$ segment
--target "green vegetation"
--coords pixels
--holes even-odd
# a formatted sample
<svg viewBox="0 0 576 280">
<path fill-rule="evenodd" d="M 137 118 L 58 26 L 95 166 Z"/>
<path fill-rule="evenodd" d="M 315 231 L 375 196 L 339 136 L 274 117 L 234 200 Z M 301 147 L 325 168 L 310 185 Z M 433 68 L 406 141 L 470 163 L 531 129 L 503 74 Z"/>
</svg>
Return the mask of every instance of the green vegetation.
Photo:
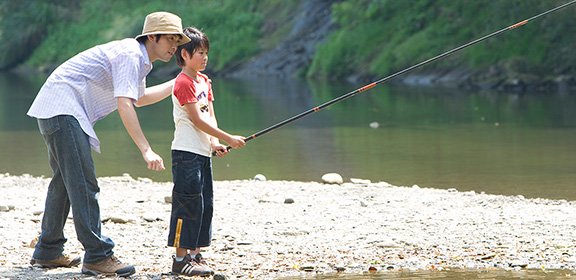
<svg viewBox="0 0 576 280">
<path fill-rule="evenodd" d="M 59 20 L 65 23 L 70 19 L 69 9 L 74 7 L 72 1 L 55 1 L 57 0 L 43 1 L 28 0 L 14 1 L 2 0 L 0 3 L 0 69 L 10 68 L 25 60 L 29 56 L 31 51 L 39 45 L 45 37 L 53 22 Z"/>
<path fill-rule="evenodd" d="M 139 34 L 145 14 L 163 9 L 182 16 L 184 25 L 193 25 L 205 31 L 211 40 L 210 71 L 220 71 L 237 66 L 264 50 L 273 48 L 290 32 L 300 1 L 262 0 L 247 1 L 227 0 L 118 1 L 108 0 L 95 1 L 83 0 L 26 0 L 14 1 L 2 0 L 0 4 L 0 69 L 8 69 L 23 61 L 29 66 L 36 68 L 58 64 L 77 53 L 94 45 Z M 319 45 L 310 67 L 302 75 L 320 78 L 341 78 L 351 74 L 379 77 L 397 71 L 566 2 L 562 0 L 424 0 L 342 0 L 334 3 L 332 7 L 333 18 L 337 25 L 326 41 Z M 512 73 L 529 73 L 541 76 L 567 74 L 575 74 L 576 56 L 571 50 L 576 39 L 573 6 L 476 45 L 426 68 L 435 70 L 453 68 L 484 69 L 496 65 Z"/>
<path fill-rule="evenodd" d="M 12 1 L 8 6 L 3 1 L 0 10 L 0 23 L 2 27 L 1 40 L 19 47 L 0 46 L 5 50 L 33 50 L 26 62 L 30 66 L 36 67 L 60 63 L 79 52 L 92 46 L 112 40 L 135 36 L 140 33 L 145 15 L 154 11 L 170 11 L 181 16 L 184 26 L 193 25 L 202 29 L 211 38 L 211 66 L 216 70 L 220 70 L 230 63 L 237 63 L 248 58 L 259 50 L 258 41 L 261 36 L 259 28 L 262 24 L 262 16 L 254 11 L 261 5 L 258 1 L 250 2 L 227 0 L 202 1 L 198 0 L 190 1 L 179 0 L 169 1 L 139 1 L 135 0 L 117 1 L 110 0 L 102 1 L 76 0 L 67 2 L 74 2 L 76 8 L 69 17 L 53 15 L 60 7 L 53 3 L 45 2 L 41 5 L 36 5 L 34 0 L 27 0 L 23 2 Z M 43 35 L 43 40 L 36 50 L 19 43 L 22 36 L 17 28 L 7 28 L 20 25 L 37 27 Z M 4 17 L 15 10 L 25 16 Z M 28 12 L 42 13 L 40 17 Z"/>
<path fill-rule="evenodd" d="M 343 77 L 352 73 L 382 76 L 405 68 L 424 60 L 564 3 L 567 1 L 513 0 L 425 0 L 409 1 L 387 0 L 346 0 L 333 5 L 333 16 L 339 27 L 319 49 L 307 75 L 321 77 Z M 457 67 L 483 68 L 500 63 L 510 71 L 521 72 L 527 71 L 541 75 L 566 73 L 576 61 L 576 57 L 568 52 L 576 40 L 576 35 L 573 31 L 575 26 L 573 17 L 574 11 L 571 7 L 532 22 L 516 30 L 507 32 L 461 52 L 457 55 L 434 64 L 435 68 Z"/>
</svg>

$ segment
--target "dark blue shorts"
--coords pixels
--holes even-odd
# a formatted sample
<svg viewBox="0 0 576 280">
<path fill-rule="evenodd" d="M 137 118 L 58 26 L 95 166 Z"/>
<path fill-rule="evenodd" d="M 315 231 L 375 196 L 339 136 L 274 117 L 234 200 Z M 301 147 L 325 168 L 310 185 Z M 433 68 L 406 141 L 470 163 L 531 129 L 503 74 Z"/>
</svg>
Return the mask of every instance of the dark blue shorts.
<svg viewBox="0 0 576 280">
<path fill-rule="evenodd" d="M 168 240 L 168 246 L 189 249 L 195 249 L 201 247 L 207 247 L 210 245 L 212 232 L 211 228 L 213 213 L 213 188 L 211 158 L 193 153 L 175 150 L 172 150 L 172 171 L 173 177 L 172 208 Z"/>
</svg>

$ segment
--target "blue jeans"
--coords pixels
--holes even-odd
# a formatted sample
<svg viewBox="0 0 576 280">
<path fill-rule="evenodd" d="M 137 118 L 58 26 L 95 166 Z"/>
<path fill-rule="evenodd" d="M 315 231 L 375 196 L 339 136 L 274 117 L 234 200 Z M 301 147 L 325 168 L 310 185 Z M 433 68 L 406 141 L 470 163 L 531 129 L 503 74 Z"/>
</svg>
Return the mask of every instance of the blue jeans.
<svg viewBox="0 0 576 280">
<path fill-rule="evenodd" d="M 32 257 L 36 259 L 49 260 L 54 259 L 63 253 L 64 244 L 67 240 L 64 235 L 63 230 L 71 207 L 72 209 L 74 225 L 78 239 L 85 249 L 84 263 L 95 263 L 113 255 L 114 242 L 101 234 L 101 223 L 98 197 L 100 190 L 96 177 L 88 135 L 84 133 L 78 122 L 73 116 L 61 115 L 47 119 L 38 119 L 39 128 L 47 146 L 50 165 L 53 172 L 53 177 L 48 187 L 44 214 L 41 227 L 41 234 Z"/>
<path fill-rule="evenodd" d="M 174 185 L 172 195 L 172 208 L 168 240 L 168 246 L 193 250 L 200 247 L 207 247 L 211 244 L 212 228 L 213 206 L 213 188 L 211 158 L 193 153 L 182 151 L 172 150 L 172 169 Z"/>
</svg>

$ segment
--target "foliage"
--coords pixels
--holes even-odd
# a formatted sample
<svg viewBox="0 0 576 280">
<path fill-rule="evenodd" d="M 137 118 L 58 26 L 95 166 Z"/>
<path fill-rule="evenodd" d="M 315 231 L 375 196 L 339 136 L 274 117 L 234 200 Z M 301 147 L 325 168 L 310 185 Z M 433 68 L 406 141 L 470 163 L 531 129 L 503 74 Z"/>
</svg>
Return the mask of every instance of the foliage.
<svg viewBox="0 0 576 280">
<path fill-rule="evenodd" d="M 146 14 L 156 11 L 167 11 L 177 14 L 182 18 L 184 26 L 193 25 L 203 30 L 211 40 L 211 66 L 216 70 L 222 69 L 229 63 L 244 59 L 258 51 L 257 42 L 260 35 L 258 28 L 260 24 L 261 17 L 253 12 L 253 5 L 247 5 L 243 2 L 231 0 L 205 1 L 196 0 L 192 1 L 138 1 L 134 0 L 120 1 L 106 0 L 98 1 L 80 0 L 80 6 L 72 25 L 68 22 L 56 22 L 48 31 L 48 35 L 41 45 L 33 54 L 28 63 L 34 66 L 49 64 L 58 64 L 79 52 L 92 46 L 112 40 L 137 36 L 141 31 L 143 22 Z"/>
<path fill-rule="evenodd" d="M 54 21 L 59 20 L 66 23 L 70 17 L 70 9 L 75 6 L 75 0 L 58 1 L 54 0 L 40 1 L 30 0 L 12 1 L 4 0 L 0 2 L 0 69 L 6 69 L 11 67 L 26 59 L 30 55 L 30 51 L 40 44 Z"/>
<path fill-rule="evenodd" d="M 345 0 L 333 5 L 333 16 L 339 27 L 325 43 L 321 45 L 307 76 L 324 77 L 344 77 L 350 73 L 356 73 L 380 76 L 401 70 L 451 49 L 564 3 L 566 1 L 510 0 L 503 1 L 485 0 L 429 0 L 407 1 L 385 0 Z M 572 61 L 574 56 L 569 54 L 567 48 L 575 42 L 573 13 L 567 9 L 544 18 L 488 40 L 465 50 L 450 58 L 435 63 L 432 67 L 441 68 L 458 66 L 462 67 L 481 68 L 496 64 L 508 64 L 508 61 L 515 61 L 514 65 L 522 65 L 523 69 L 514 69 L 519 71 L 529 69 L 543 74 L 562 71 L 554 68 L 558 65 L 566 65 L 561 61 L 566 58 Z M 563 59 L 558 54 L 558 49 L 563 50 Z"/>
</svg>

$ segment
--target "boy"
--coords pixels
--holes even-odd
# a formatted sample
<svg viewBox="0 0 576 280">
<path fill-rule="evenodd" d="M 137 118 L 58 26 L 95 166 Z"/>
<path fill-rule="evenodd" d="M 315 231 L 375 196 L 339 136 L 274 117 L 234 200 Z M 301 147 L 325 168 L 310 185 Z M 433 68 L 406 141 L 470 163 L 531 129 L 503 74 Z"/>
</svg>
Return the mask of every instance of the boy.
<svg viewBox="0 0 576 280">
<path fill-rule="evenodd" d="M 191 276 L 198 275 L 210 275 L 214 273 L 212 269 L 207 266 L 200 253 L 200 247 L 209 247 L 211 240 L 211 225 L 213 210 L 213 188 L 211 164 L 211 154 L 213 149 L 219 157 L 228 153 L 227 147 L 219 143 L 219 139 L 225 140 L 232 148 L 240 148 L 244 146 L 245 142 L 243 137 L 229 134 L 219 129 L 217 123 L 212 103 L 214 99 L 210 79 L 205 75 L 201 73 L 206 67 L 208 59 L 209 43 L 207 36 L 197 29 L 189 26 L 183 31 L 192 41 L 178 47 L 176 54 L 177 63 L 182 69 L 175 82 L 172 96 L 175 127 L 174 139 L 172 145 L 173 198 L 168 245 L 176 248 L 176 253 L 173 257 L 172 273 L 179 275 Z"/>
<path fill-rule="evenodd" d="M 135 273 L 134 266 L 120 262 L 113 253 L 114 241 L 101 234 L 101 223 L 98 200 L 99 189 L 90 148 L 100 152 L 100 144 L 93 127 L 96 122 L 117 109 L 127 131 L 140 151 L 149 169 L 157 171 L 164 170 L 163 159 L 152 150 L 141 129 L 134 106 L 142 106 L 155 103 L 170 95 L 171 82 L 145 89 L 145 78 L 152 68 L 152 62 L 159 60 L 166 62 L 170 60 L 179 45 L 190 41 L 182 32 L 181 18 L 165 11 L 148 14 L 145 20 L 142 33 L 135 38 L 114 41 L 94 47 L 78 54 L 62 64 L 48 77 L 31 106 L 28 115 L 36 118 L 48 149 L 49 162 L 53 172 L 53 177 L 49 185 L 39 239 L 30 264 L 48 268 L 77 266 L 81 257 L 73 258 L 63 254 L 65 239 L 63 229 L 69 212 L 72 207 L 74 224 L 78 239 L 85 249 L 82 273 L 94 275 L 103 274 L 115 274 L 119 276 L 128 276 Z"/>
</svg>

